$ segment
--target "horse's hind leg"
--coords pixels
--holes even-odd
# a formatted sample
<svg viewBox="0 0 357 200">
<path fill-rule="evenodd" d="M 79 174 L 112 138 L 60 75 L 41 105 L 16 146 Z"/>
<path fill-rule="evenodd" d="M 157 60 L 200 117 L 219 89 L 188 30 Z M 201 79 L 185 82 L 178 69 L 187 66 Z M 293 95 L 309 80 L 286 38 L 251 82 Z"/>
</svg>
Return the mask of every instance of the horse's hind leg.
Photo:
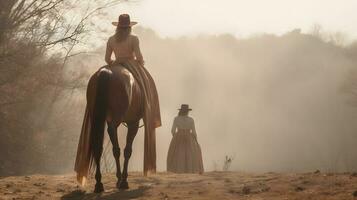
<svg viewBox="0 0 357 200">
<path fill-rule="evenodd" d="M 132 153 L 132 144 L 135 137 L 138 131 L 139 125 L 139 121 L 131 123 L 128 123 L 128 132 L 126 142 L 126 146 L 124 150 L 124 164 L 122 176 L 122 180 L 120 184 L 120 189 L 127 189 L 129 188 L 127 180 L 128 174 L 128 163 Z"/>
<path fill-rule="evenodd" d="M 120 160 L 120 149 L 118 141 L 117 128 L 117 126 L 116 125 L 112 123 L 108 123 L 108 132 L 113 148 L 113 155 L 115 159 L 116 167 L 117 184 L 117 188 L 119 188 L 119 185 L 121 181 L 121 177 Z"/>
<path fill-rule="evenodd" d="M 97 151 L 94 151 L 94 160 L 96 164 L 96 173 L 95 175 L 96 183 L 94 191 L 96 193 L 100 193 L 104 191 L 104 187 L 101 181 L 102 176 L 101 174 L 100 167 L 100 163 L 102 152 L 102 148 Z"/>
</svg>

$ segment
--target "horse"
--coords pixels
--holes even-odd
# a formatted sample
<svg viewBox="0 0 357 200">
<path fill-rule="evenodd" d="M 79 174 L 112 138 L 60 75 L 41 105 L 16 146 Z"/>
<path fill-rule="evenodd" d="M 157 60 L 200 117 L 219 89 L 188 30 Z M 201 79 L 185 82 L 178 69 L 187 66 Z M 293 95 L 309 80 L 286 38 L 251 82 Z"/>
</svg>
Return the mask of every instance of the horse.
<svg viewBox="0 0 357 200">
<path fill-rule="evenodd" d="M 142 90 L 130 71 L 124 67 L 120 66 L 116 66 L 110 67 L 106 66 L 101 68 L 95 73 L 91 77 L 88 83 L 87 92 L 87 106 L 85 118 L 82 129 L 82 134 L 88 125 L 89 133 L 88 141 L 89 145 L 86 151 L 88 151 L 85 157 L 89 157 L 89 169 L 95 169 L 95 178 L 96 182 L 94 192 L 99 193 L 104 191 L 104 187 L 101 181 L 102 175 L 101 176 L 100 162 L 103 150 L 103 144 L 105 124 L 107 122 L 107 131 L 113 147 L 112 151 L 115 159 L 117 180 L 116 187 L 119 189 L 129 189 L 128 180 L 128 165 L 132 152 L 132 145 L 139 128 L 139 121 L 143 118 L 144 112 L 143 106 L 144 100 L 144 95 Z M 117 129 L 121 123 L 127 123 L 127 128 L 126 145 L 124 149 L 124 162 L 123 171 L 120 170 L 120 162 L 119 158 L 121 153 L 118 141 Z M 77 156 L 83 154 L 78 151 Z M 145 161 L 145 150 L 144 152 L 144 163 Z M 145 171 L 145 162 L 144 169 Z"/>
</svg>

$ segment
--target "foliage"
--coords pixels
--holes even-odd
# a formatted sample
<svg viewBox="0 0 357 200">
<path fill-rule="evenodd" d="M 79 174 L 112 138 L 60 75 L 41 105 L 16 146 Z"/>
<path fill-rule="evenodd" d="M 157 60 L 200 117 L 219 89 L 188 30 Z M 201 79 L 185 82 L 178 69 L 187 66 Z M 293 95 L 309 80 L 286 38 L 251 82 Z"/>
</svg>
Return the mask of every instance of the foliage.
<svg viewBox="0 0 357 200">
<path fill-rule="evenodd" d="M 24 173 L 31 173 L 34 169 L 45 170 L 54 166 L 44 164 L 45 160 L 49 161 L 49 157 L 53 158 L 53 164 L 58 164 L 56 155 L 51 155 L 52 148 L 64 145 L 62 141 L 66 141 L 63 137 L 68 129 L 64 130 L 66 119 L 74 119 L 70 117 L 63 117 L 63 110 L 59 112 L 54 109 L 60 98 L 63 102 L 71 98 L 64 94 L 70 89 L 76 86 L 83 78 L 81 73 L 69 79 L 64 66 L 68 58 L 72 56 L 77 45 L 84 40 L 90 28 L 90 19 L 100 11 L 119 2 L 119 0 L 107 1 L 93 0 L 81 3 L 75 0 L 0 0 L 0 118 L 0 159 L 4 162 L 0 163 L 0 175 Z M 51 119 L 57 122 L 56 126 L 53 126 Z M 67 114 L 72 112 L 67 109 Z M 47 133 L 52 130 L 52 134 Z"/>
</svg>

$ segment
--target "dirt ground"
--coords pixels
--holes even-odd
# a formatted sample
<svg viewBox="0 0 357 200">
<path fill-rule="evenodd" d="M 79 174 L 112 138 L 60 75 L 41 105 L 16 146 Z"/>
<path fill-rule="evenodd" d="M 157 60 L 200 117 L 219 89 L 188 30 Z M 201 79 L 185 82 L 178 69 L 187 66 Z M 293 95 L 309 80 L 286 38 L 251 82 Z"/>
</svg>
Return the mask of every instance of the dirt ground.
<svg viewBox="0 0 357 200">
<path fill-rule="evenodd" d="M 129 183 L 130 189 L 126 190 L 120 191 L 115 188 L 116 178 L 114 174 L 104 174 L 103 178 L 105 193 L 97 194 L 92 193 L 94 182 L 92 177 L 85 188 L 78 187 L 74 175 L 39 175 L 4 177 L 0 177 L 0 199 L 8 200 L 19 199 L 46 199 L 83 200 L 106 199 L 106 200 L 131 199 L 221 199 L 228 199 L 275 200 L 279 199 L 294 200 L 303 200 L 307 199 L 316 200 L 320 199 L 325 200 L 333 199 L 337 200 L 352 199 L 357 199 L 357 191 L 357 174 L 328 174 L 316 172 L 312 173 L 294 174 L 264 173 L 258 174 L 234 172 L 207 172 L 202 175 L 188 174 L 159 173 L 143 178 L 142 173 L 132 172 L 129 176 Z"/>
</svg>

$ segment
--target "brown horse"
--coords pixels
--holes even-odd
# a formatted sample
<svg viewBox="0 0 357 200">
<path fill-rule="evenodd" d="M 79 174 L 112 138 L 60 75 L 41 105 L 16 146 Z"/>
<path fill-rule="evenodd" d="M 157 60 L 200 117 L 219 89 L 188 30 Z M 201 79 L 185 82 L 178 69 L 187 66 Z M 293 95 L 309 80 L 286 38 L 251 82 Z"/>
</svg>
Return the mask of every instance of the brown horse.
<svg viewBox="0 0 357 200">
<path fill-rule="evenodd" d="M 117 189 L 127 189 L 129 188 L 127 180 L 128 174 L 128 163 L 132 153 L 132 143 L 138 131 L 139 125 L 139 121 L 143 116 L 143 94 L 138 84 L 131 73 L 125 68 L 121 66 L 114 66 L 110 68 L 104 67 L 97 71 L 90 79 L 87 90 L 87 108 L 88 112 L 91 117 L 90 133 L 89 142 L 90 146 L 88 154 L 90 157 L 91 167 L 96 169 L 95 177 L 96 181 L 94 192 L 98 193 L 104 191 L 104 188 L 101 179 L 100 162 L 103 149 L 103 142 L 105 123 L 107 123 L 108 129 L 107 129 L 113 148 L 113 153 L 115 160 L 117 170 L 116 174 L 117 178 Z M 122 123 L 126 123 L 128 128 L 126 140 L 126 145 L 124 151 L 124 164 L 123 171 L 121 174 L 120 165 L 120 150 L 118 141 L 117 130 L 118 126 Z"/>
</svg>

